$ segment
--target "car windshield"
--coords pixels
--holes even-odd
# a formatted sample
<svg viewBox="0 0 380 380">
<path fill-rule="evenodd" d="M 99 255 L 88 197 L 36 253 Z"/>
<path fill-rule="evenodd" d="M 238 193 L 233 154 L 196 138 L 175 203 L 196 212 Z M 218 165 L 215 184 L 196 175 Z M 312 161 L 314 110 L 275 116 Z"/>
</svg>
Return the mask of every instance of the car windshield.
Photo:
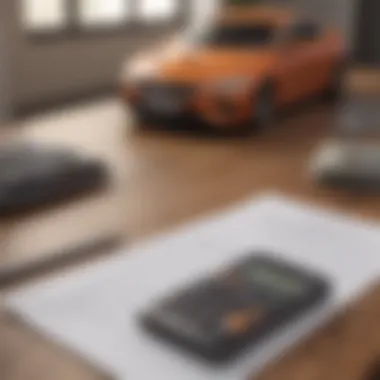
<svg viewBox="0 0 380 380">
<path fill-rule="evenodd" d="M 198 37 L 198 43 L 209 46 L 216 47 L 245 47 L 264 46 L 272 43 L 274 39 L 275 29 L 273 26 L 265 24 L 266 25 L 226 25 L 212 28 Z"/>
</svg>

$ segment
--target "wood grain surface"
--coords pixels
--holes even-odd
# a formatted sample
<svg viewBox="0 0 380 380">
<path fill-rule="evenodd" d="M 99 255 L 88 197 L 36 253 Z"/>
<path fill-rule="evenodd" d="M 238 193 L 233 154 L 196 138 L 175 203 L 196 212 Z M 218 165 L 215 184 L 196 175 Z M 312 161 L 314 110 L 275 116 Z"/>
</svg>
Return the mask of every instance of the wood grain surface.
<svg viewBox="0 0 380 380">
<path fill-rule="evenodd" d="M 117 173 L 118 203 L 116 214 L 123 217 L 121 223 L 123 232 L 128 241 L 135 242 L 178 225 L 202 214 L 215 211 L 243 198 L 267 191 L 279 191 L 291 196 L 366 218 L 377 220 L 380 216 L 380 197 L 359 195 L 320 188 L 310 180 L 307 169 L 308 160 L 320 142 L 329 134 L 333 121 L 331 107 L 319 103 L 311 104 L 283 117 L 275 128 L 256 138 L 215 139 L 172 133 L 150 132 L 140 133 L 131 131 L 131 122 L 118 101 L 112 99 L 65 112 L 28 121 L 32 127 L 10 132 L 9 138 L 25 136 L 52 141 L 63 141 L 76 147 L 114 160 L 112 166 Z M 366 297 L 281 360 L 266 370 L 259 379 L 304 380 L 359 380 L 373 357 L 380 353 L 380 291 L 373 289 Z M 88 380 L 103 379 L 104 375 L 97 373 L 79 359 L 37 335 L 3 312 L 0 317 L 0 380 Z M 17 255 L 17 250 L 10 248 L 19 246 L 28 233 L 28 245 L 38 244 L 29 233 L 28 223 L 39 220 L 49 215 L 49 226 L 61 223 L 60 215 L 65 212 L 65 208 L 51 210 L 4 223 L 1 227 L 3 241 L 12 241 L 0 255 Z M 75 217 L 75 223 L 82 225 L 88 223 L 91 216 L 86 212 Z M 44 227 L 41 226 L 35 240 L 44 239 Z M 54 240 L 65 239 L 65 229 L 61 229 Z M 88 262 L 79 261 L 76 265 L 88 265 Z"/>
</svg>

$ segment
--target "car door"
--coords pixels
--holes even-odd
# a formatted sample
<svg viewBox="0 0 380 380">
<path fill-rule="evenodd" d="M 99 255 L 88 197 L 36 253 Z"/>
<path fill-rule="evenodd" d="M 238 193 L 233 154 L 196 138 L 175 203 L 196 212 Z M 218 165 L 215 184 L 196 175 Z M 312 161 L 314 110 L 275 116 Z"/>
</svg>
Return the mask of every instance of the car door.
<svg viewBox="0 0 380 380">
<path fill-rule="evenodd" d="M 316 27 L 310 23 L 303 22 L 290 26 L 284 44 L 280 49 L 277 71 L 277 82 L 280 88 L 280 98 L 282 103 L 291 103 L 302 99 L 316 93 L 321 85 L 326 66 L 324 62 L 325 58 L 323 52 L 323 43 Z"/>
</svg>

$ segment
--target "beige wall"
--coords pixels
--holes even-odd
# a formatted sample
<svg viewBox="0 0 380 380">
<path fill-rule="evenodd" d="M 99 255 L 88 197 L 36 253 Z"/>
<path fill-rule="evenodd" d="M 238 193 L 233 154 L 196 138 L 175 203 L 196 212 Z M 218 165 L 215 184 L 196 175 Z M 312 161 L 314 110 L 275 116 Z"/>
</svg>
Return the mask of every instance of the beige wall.
<svg viewBox="0 0 380 380">
<path fill-rule="evenodd" d="M 356 21 L 356 16 L 358 12 L 360 3 L 358 2 L 361 0 L 334 0 L 338 3 L 337 8 L 337 14 L 338 24 L 341 26 L 345 36 L 346 36 L 346 40 L 351 51 L 354 47 L 356 29 L 357 25 L 356 26 L 357 19 Z"/>
<path fill-rule="evenodd" d="M 13 93 L 12 99 L 16 108 L 54 101 L 108 87 L 115 83 L 122 61 L 142 46 L 153 42 L 163 34 L 149 34 L 141 32 L 124 32 L 120 34 L 113 34 L 94 36 L 70 37 L 53 40 L 38 41 L 30 39 L 24 33 L 18 22 L 17 0 L 0 0 L 6 9 L 6 14 L 10 21 L 9 40 L 12 50 L 12 65 L 11 72 Z"/>
<path fill-rule="evenodd" d="M 8 41 L 6 33 L 8 29 L 6 14 L 4 11 L 4 3 L 0 1 L 0 124 L 2 124 L 8 117 L 10 106 L 9 66 L 9 60 Z"/>
<path fill-rule="evenodd" d="M 120 36 L 92 38 L 79 40 L 32 43 L 22 38 L 16 50 L 14 72 L 14 90 L 15 102 L 23 104 L 44 101 L 54 98 L 64 97 L 74 93 L 79 94 L 106 87 L 116 82 L 117 75 L 123 60 L 145 44 L 152 41 L 152 36 L 148 37 L 139 35 L 135 36 L 126 36 Z"/>
<path fill-rule="evenodd" d="M 306 12 L 317 19 L 323 24 L 334 25 L 340 28 L 345 38 L 348 47 L 352 49 L 352 44 L 354 40 L 355 26 L 355 14 L 358 3 L 359 0 L 295 0 L 305 8 Z"/>
</svg>

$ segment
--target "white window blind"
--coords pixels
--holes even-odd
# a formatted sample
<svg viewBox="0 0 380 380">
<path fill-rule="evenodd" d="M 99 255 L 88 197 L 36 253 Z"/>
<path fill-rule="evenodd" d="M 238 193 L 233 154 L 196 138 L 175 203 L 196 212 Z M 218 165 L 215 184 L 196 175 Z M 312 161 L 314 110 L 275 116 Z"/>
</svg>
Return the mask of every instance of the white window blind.
<svg viewBox="0 0 380 380">
<path fill-rule="evenodd" d="M 179 2 L 182 0 L 138 0 L 139 9 L 139 13 L 140 17 L 148 21 L 167 21 L 175 17 L 179 9 Z"/>
<path fill-rule="evenodd" d="M 143 26 L 150 22 L 155 23 L 159 22 L 163 24 L 171 21 L 179 14 L 182 0 L 20 0 L 23 26 L 28 31 L 53 31 L 69 29 L 73 27 L 77 29 L 83 28 L 88 30 L 99 27 L 118 27 L 123 25 L 127 25 L 131 21 L 135 23 L 140 21 Z"/>
<path fill-rule="evenodd" d="M 123 24 L 127 19 L 130 13 L 131 8 L 129 2 L 125 0 L 79 0 L 79 20 L 82 25 L 87 26 L 110 26 Z"/>
<path fill-rule="evenodd" d="M 66 11 L 66 0 L 22 0 L 21 4 L 22 22 L 24 27 L 28 30 L 40 30 L 63 29 L 67 25 L 68 19 Z"/>
</svg>

